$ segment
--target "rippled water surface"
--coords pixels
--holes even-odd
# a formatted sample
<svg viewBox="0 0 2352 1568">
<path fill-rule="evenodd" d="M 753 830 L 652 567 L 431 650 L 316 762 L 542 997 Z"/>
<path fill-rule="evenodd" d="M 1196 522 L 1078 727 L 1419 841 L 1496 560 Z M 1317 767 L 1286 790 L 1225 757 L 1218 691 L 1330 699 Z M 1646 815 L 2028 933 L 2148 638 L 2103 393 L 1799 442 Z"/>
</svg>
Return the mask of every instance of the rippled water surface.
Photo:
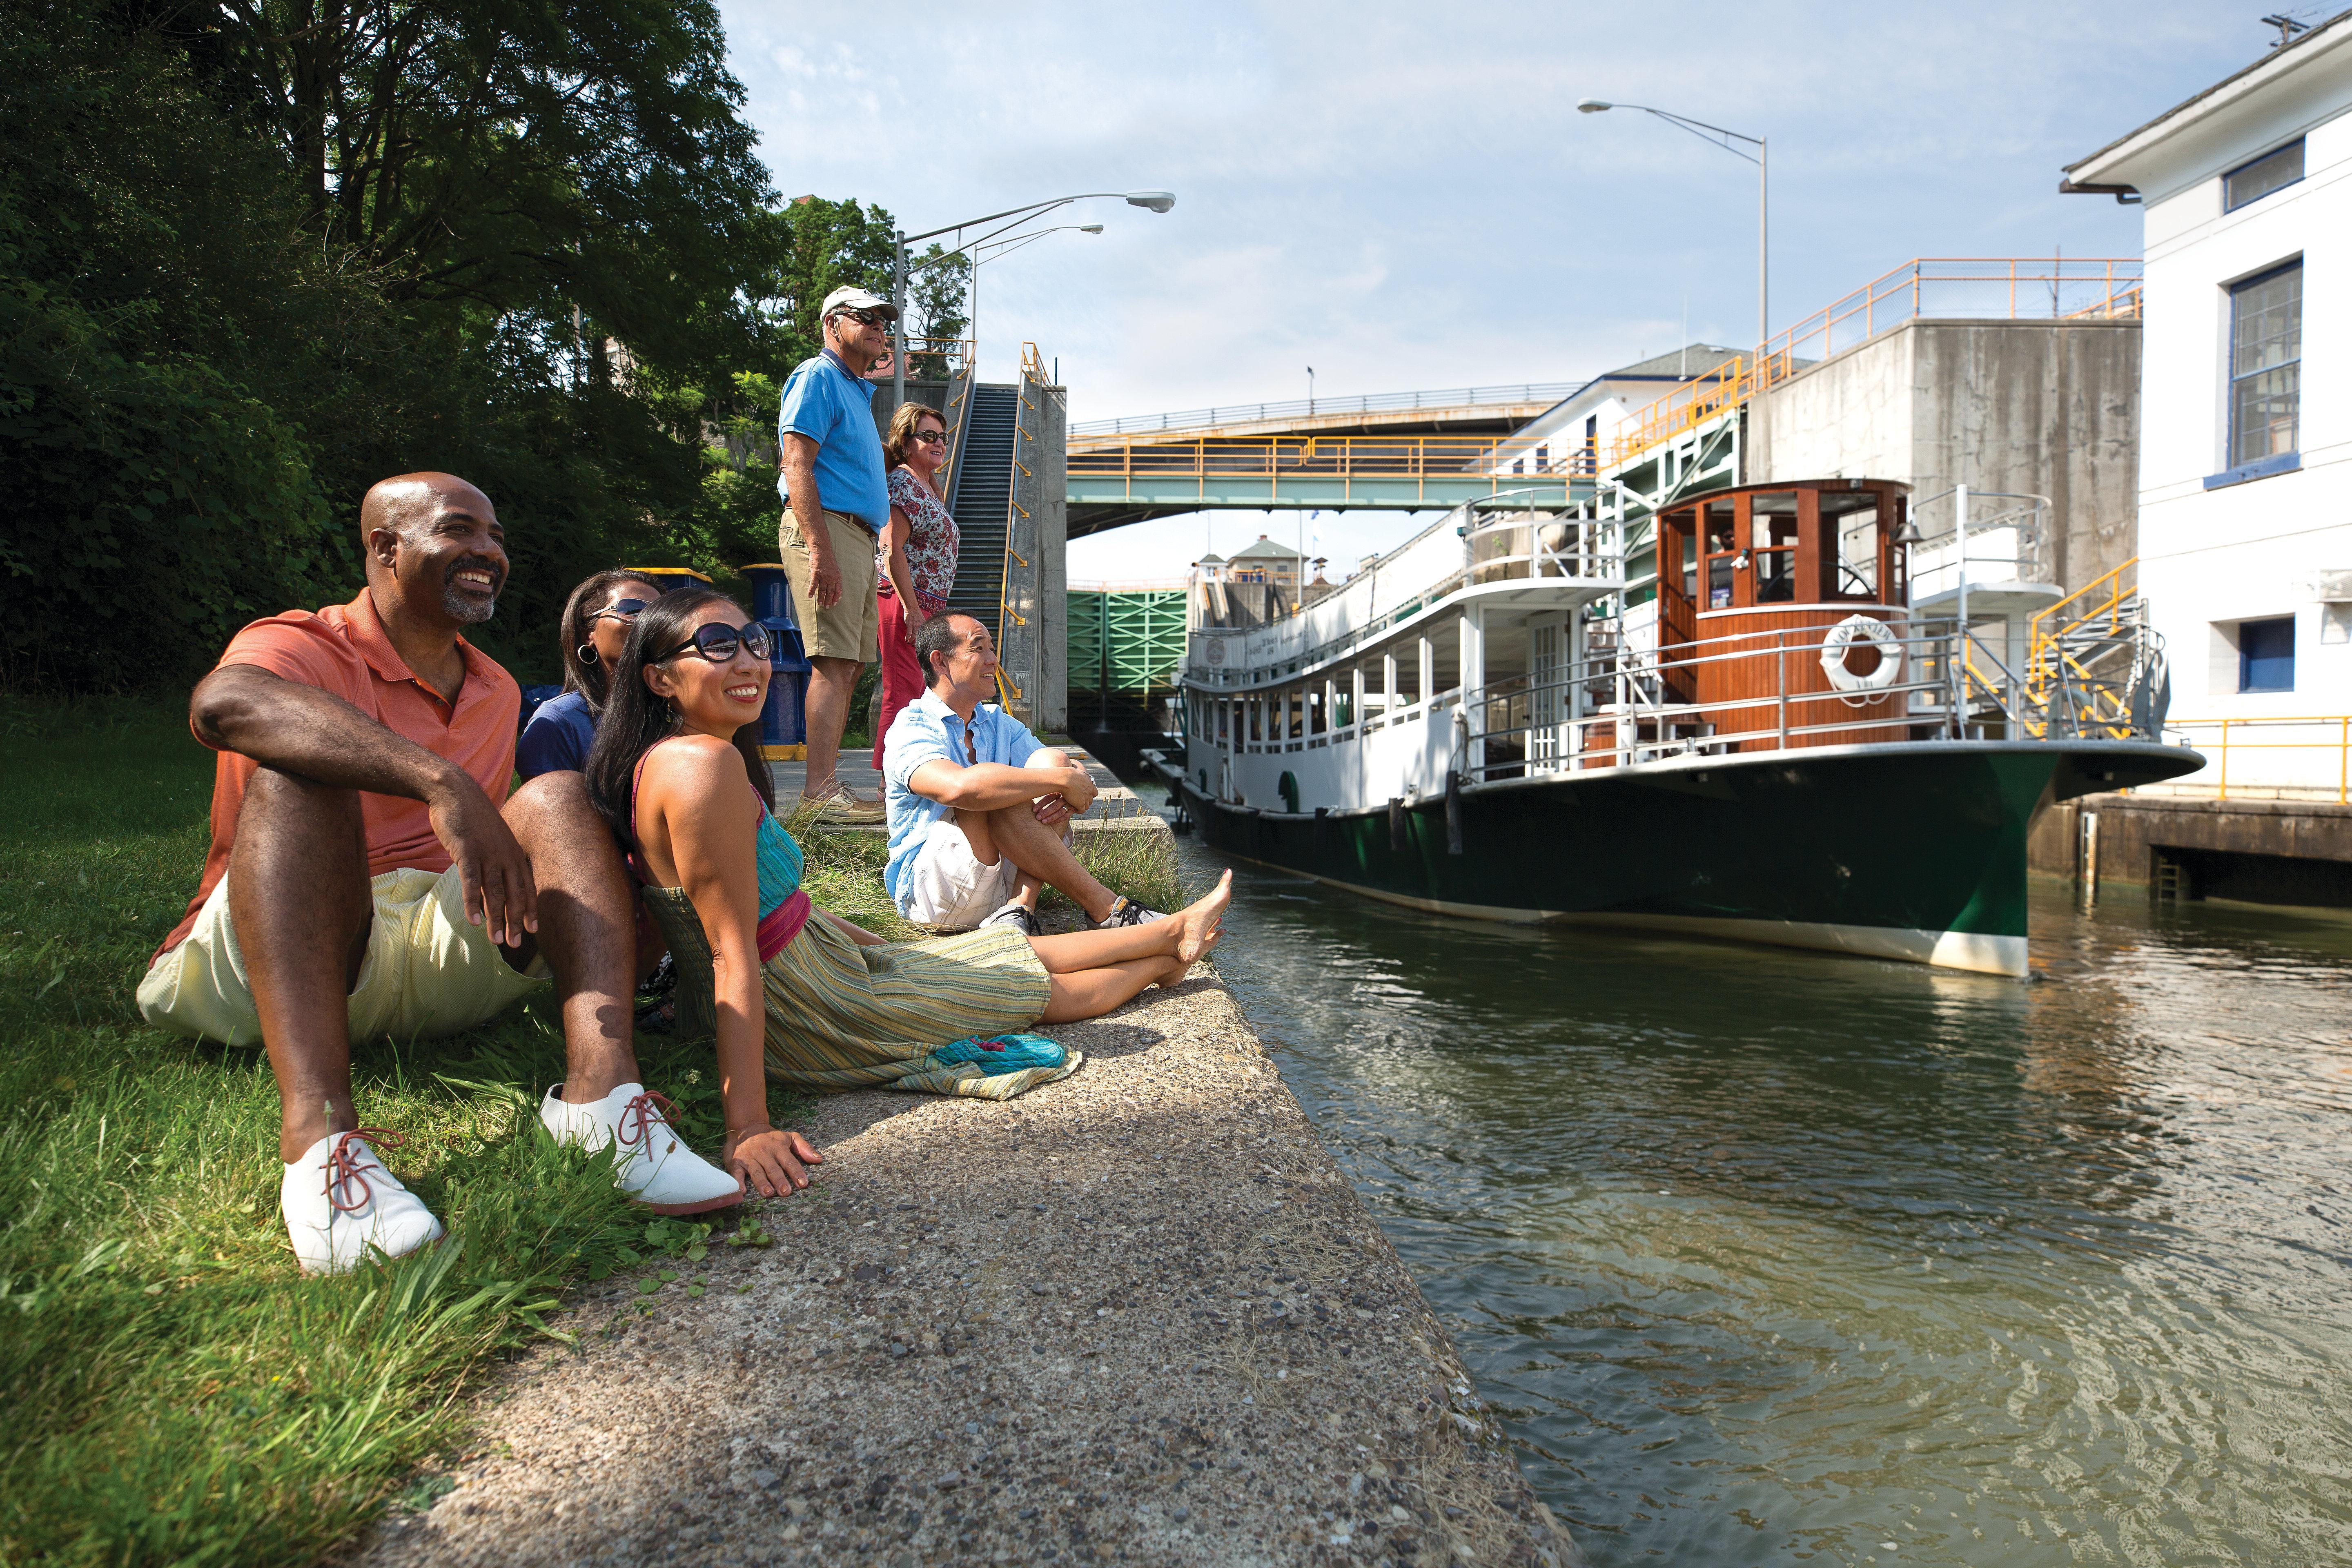
<svg viewBox="0 0 2352 1568">
<path fill-rule="evenodd" d="M 1520 1447 L 1523 1468 L 1595 1563 L 2352 1563 L 2352 921 L 2200 905 L 2158 915 L 2130 889 L 2080 914 L 2053 883 L 2033 907 L 2033 978 L 2022 983 L 1808 953 L 1433 920 L 1244 864 L 1219 966 L 1278 1056 L 1288 1082 L 1423 1284 Z M 1187 838 L 1192 870 L 1218 861 Z"/>
</svg>

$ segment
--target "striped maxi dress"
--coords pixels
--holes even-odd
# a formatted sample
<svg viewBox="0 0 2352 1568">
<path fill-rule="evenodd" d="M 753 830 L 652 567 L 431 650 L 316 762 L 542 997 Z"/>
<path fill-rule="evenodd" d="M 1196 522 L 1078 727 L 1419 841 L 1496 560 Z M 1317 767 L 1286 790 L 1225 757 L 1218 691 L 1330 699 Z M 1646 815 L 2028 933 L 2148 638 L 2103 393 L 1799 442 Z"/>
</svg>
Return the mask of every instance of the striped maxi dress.
<svg viewBox="0 0 2352 1568">
<path fill-rule="evenodd" d="M 1023 1030 L 1042 1017 L 1050 995 L 1050 978 L 1024 935 L 1003 925 L 928 941 L 863 946 L 814 910 L 797 885 L 803 860 L 798 845 L 764 808 L 758 829 L 765 1014 L 764 1058 L 770 1075 L 802 1087 L 834 1090 L 880 1085 L 914 1091 L 1003 1100 L 1071 1074 L 1083 1059 L 1072 1049 L 1061 1066 L 988 1074 L 976 1063 L 940 1061 L 935 1052 L 953 1040 Z M 673 952 L 680 1026 L 690 1034 L 715 1029 L 715 989 L 709 943 L 697 910 L 683 889 L 648 884 L 643 897 Z"/>
</svg>

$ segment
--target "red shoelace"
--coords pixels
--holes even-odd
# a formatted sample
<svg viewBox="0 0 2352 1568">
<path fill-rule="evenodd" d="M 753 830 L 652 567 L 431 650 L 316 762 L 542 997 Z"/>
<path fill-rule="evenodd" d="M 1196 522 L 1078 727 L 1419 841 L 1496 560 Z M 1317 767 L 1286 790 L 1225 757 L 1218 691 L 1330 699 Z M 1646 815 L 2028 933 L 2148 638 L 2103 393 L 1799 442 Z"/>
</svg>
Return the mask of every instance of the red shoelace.
<svg viewBox="0 0 2352 1568">
<path fill-rule="evenodd" d="M 382 1128 L 357 1128 L 338 1135 L 327 1159 L 324 1193 L 333 1212 L 352 1213 L 367 1205 L 373 1194 L 361 1157 L 349 1149 L 350 1142 L 355 1139 L 365 1141 L 371 1152 L 398 1149 L 405 1143 L 404 1135 Z M 355 1189 L 357 1197 L 349 1196 Z"/>
<path fill-rule="evenodd" d="M 676 1107 L 667 1097 L 656 1091 L 643 1091 L 632 1098 L 625 1107 L 616 1125 L 616 1140 L 623 1148 L 642 1144 L 645 1153 L 653 1153 L 652 1142 L 656 1127 L 674 1132 L 671 1118 L 675 1113 Z"/>
</svg>

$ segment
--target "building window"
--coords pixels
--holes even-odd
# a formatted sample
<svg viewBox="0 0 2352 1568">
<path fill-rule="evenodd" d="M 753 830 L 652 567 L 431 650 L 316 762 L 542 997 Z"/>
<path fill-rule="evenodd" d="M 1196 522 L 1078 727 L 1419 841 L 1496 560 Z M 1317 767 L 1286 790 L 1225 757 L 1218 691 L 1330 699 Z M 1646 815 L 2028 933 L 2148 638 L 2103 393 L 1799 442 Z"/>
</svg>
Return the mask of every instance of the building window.
<svg viewBox="0 0 2352 1568">
<path fill-rule="evenodd" d="M 2297 450 L 2298 432 L 2303 266 L 2300 259 L 2231 288 L 2229 465 L 2234 468 Z"/>
<path fill-rule="evenodd" d="M 2241 623 L 2240 631 L 2240 692 L 2292 692 L 2294 682 L 2294 621 L 2292 616 Z"/>
<path fill-rule="evenodd" d="M 2225 212 L 2233 211 L 2305 177 L 2305 142 L 2299 139 L 2227 173 L 2223 177 Z"/>
</svg>

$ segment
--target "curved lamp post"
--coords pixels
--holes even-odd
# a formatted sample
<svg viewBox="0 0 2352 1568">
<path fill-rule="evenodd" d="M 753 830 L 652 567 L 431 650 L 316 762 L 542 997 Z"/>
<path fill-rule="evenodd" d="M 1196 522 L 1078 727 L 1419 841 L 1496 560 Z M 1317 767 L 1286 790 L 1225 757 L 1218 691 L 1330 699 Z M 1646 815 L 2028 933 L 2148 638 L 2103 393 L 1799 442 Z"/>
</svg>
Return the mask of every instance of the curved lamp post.
<svg viewBox="0 0 2352 1568">
<path fill-rule="evenodd" d="M 1175 195 L 1167 191 L 1143 190 L 1119 193 L 1084 193 L 1045 200 L 946 226 L 911 237 L 894 230 L 893 305 L 901 312 L 893 325 L 893 409 L 903 404 L 905 355 L 904 293 L 908 275 L 907 248 L 909 244 L 1003 219 L 1013 221 L 971 243 L 974 248 L 1044 214 L 1083 199 L 1122 198 L 1128 205 L 1163 215 L 1175 205 Z"/>
<path fill-rule="evenodd" d="M 1769 183 L 1768 142 L 1764 138 L 1749 136 L 1644 105 L 1613 103 L 1594 98 L 1579 100 L 1577 108 L 1580 113 L 1597 113 L 1618 108 L 1641 110 L 1669 122 L 1758 165 L 1759 176 L 1759 312 L 1757 363 L 1759 374 L 1768 336 L 1768 203 Z M 1752 144 L 1757 151 L 1751 154 L 1732 144 L 1736 142 Z"/>
</svg>

